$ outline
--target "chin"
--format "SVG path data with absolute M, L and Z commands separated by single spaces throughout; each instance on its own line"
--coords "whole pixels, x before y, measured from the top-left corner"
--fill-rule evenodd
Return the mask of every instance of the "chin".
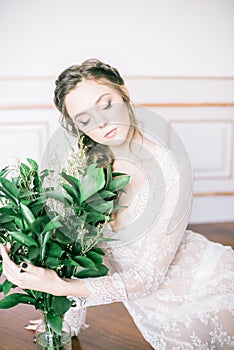
M 108 146 L 118 146 L 122 145 L 125 141 L 125 139 L 118 139 L 120 138 L 116 139 L 118 138 L 114 139 L 108 140 L 104 143 L 102 143 Z

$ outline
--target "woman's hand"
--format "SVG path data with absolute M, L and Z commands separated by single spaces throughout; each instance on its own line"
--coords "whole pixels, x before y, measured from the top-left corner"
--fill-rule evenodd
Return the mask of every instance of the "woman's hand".
M 34 290 L 48 293 L 57 296 L 66 296 L 71 295 L 75 297 L 88 297 L 89 293 L 88 289 L 82 281 L 78 279 L 61 279 L 55 271 L 35 266 L 26 262 L 22 262 L 19 266 L 14 263 L 9 257 L 8 252 L 10 249 L 10 245 L 4 246 L 0 243 L 0 253 L 2 256 L 3 261 L 2 263 L 3 269 L 3 273 L 9 281 L 23 289 L 30 289 Z
M 19 266 L 14 263 L 9 257 L 8 252 L 10 249 L 10 244 L 5 247 L 0 243 L 0 251 L 3 260 L 2 264 L 3 268 L 3 273 L 9 281 L 23 289 L 30 289 L 48 293 L 55 295 L 60 295 L 61 287 L 65 282 L 59 277 L 55 271 L 35 266 L 26 262 L 22 262 Z

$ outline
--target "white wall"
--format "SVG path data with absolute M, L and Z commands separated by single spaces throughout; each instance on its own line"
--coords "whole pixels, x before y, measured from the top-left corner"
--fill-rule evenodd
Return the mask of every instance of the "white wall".
M 98 57 L 118 67 L 122 73 L 127 75 L 212 76 L 234 76 L 234 47 L 233 43 L 234 29 L 234 0 L 98 0 L 1 0 L 0 5 L 0 40 L 1 44 L 0 67 L 0 75 L 55 75 L 68 65 L 79 62 L 89 57 Z
M 234 221 L 234 47 L 233 43 L 234 31 L 234 0 L 120 0 L 113 2 L 106 0 L 95 1 L 67 0 L 0 0 L 0 146 L 1 150 L 0 161 L 1 166 L 13 157 L 25 158 L 27 156 L 39 159 L 51 134 L 56 127 L 59 116 L 52 105 L 54 78 L 65 68 L 91 57 L 97 57 L 117 67 L 124 76 L 134 102 L 150 106 L 168 119 L 172 127 L 176 128 L 187 146 L 195 170 L 194 203 L 190 222 Z

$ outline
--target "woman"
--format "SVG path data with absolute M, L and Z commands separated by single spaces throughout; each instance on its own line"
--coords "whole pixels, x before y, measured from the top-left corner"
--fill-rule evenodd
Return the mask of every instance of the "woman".
M 62 114 L 62 123 L 71 132 L 77 136 L 84 135 L 84 141 L 88 148 L 87 157 L 91 163 L 94 157 L 103 165 L 107 160 L 112 162 L 113 170 L 129 173 L 131 179 L 126 192 L 121 198 L 122 204 L 128 206 L 115 216 L 105 235 L 118 239 L 105 245 L 105 263 L 109 268 L 109 274 L 105 277 L 64 280 L 60 279 L 55 272 L 23 263 L 18 267 L 10 260 L 5 247 L 1 246 L 1 252 L 3 259 L 3 271 L 8 280 L 22 288 L 39 290 L 56 295 L 73 296 L 78 305 L 82 300 L 87 306 L 122 301 L 146 340 L 156 349 L 188 350 L 193 349 L 234 349 L 234 255 L 232 249 L 209 241 L 201 235 L 186 230 L 191 204 L 191 170 L 186 158 L 174 154 L 162 144 L 151 137 L 146 136 L 137 126 L 127 90 L 121 77 L 116 69 L 97 60 L 87 60 L 79 66 L 73 66 L 65 70 L 57 79 L 54 99 L 56 107 Z M 74 312 L 71 308 L 66 317 L 75 331 Z M 19 273 L 22 268 L 26 273 Z

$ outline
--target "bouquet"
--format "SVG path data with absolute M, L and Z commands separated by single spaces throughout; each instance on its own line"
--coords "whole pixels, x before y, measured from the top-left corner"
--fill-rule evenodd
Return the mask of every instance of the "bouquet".
M 37 266 L 54 270 L 62 278 L 68 278 L 75 277 L 79 278 L 105 276 L 109 270 L 103 263 L 104 251 L 98 245 L 103 242 L 111 240 L 103 236 L 105 226 L 111 219 L 111 214 L 121 209 L 118 203 L 119 196 L 129 181 L 129 176 L 121 173 L 113 172 L 109 163 L 104 169 L 95 163 L 90 165 L 76 166 L 73 159 L 71 169 L 61 171 L 57 176 L 60 186 L 44 186 L 53 175 L 53 171 L 46 169 L 40 172 L 38 164 L 32 159 L 27 159 L 27 163 L 20 163 L 17 168 L 6 167 L 0 171 L 0 241 L 3 245 L 10 241 L 11 247 L 9 254 L 11 259 L 17 264 L 25 261 Z M 63 296 L 56 296 L 34 290 L 22 290 L 22 293 L 8 293 L 17 286 L 6 280 L 0 286 L 0 291 L 3 295 L 0 301 L 0 309 L 6 309 L 21 303 L 29 304 L 42 311 L 46 328 L 46 334 L 51 340 L 45 349 L 63 349 L 59 346 L 62 336 L 62 316 L 72 306 L 72 301 Z M 2 272 L 2 265 L 0 260 L 0 276 Z

